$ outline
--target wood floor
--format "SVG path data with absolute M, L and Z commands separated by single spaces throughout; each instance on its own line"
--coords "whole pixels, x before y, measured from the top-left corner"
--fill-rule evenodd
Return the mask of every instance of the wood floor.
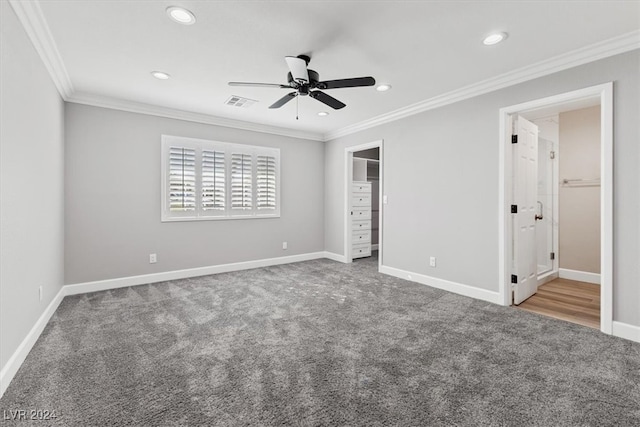
M 598 329 L 600 328 L 600 285 L 558 278 L 539 287 L 536 294 L 516 307 L 520 309 L 587 326 Z

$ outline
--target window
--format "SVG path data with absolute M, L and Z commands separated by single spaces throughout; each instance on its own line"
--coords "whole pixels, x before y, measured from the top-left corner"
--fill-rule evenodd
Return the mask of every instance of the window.
M 162 135 L 162 221 L 203 220 L 238 218 L 280 217 L 280 149 L 210 141 L 181 137 Z

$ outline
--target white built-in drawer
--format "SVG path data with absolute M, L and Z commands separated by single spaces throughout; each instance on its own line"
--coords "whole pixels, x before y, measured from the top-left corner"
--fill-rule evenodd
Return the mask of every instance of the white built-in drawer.
M 352 213 L 353 211 L 352 219 L 355 220 L 362 220 L 366 219 L 370 220 L 371 218 L 371 209 L 368 207 L 353 207 Z
M 354 232 L 358 230 L 370 230 L 371 228 L 371 221 L 367 220 L 361 221 L 355 221 L 355 219 L 352 223 L 352 229 Z
M 355 231 L 354 229 L 352 236 L 352 244 L 363 243 L 369 243 L 371 240 L 371 231 L 369 230 L 361 230 Z
M 353 183 L 352 186 L 352 192 L 355 193 L 371 193 L 371 183 L 367 182 L 361 182 L 357 183 Z
M 368 243 L 364 244 L 353 244 L 352 247 L 352 258 L 355 258 L 366 257 L 371 255 L 371 245 Z
M 371 198 L 370 194 L 354 194 L 352 198 L 352 206 L 356 207 L 361 206 L 366 207 L 370 207 L 371 205 Z

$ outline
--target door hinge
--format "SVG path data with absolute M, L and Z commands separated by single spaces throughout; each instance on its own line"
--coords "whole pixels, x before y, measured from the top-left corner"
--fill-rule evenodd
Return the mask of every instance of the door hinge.
M 516 214 L 518 213 L 518 209 L 517 205 L 511 205 L 511 212 L 512 214 Z
M 518 135 L 512 135 L 511 142 L 512 144 L 516 144 L 518 141 Z
M 518 283 L 518 279 L 517 275 L 513 275 L 512 273 L 511 278 L 511 282 L 512 284 L 516 284 Z
M 551 260 L 555 260 L 555 252 L 551 252 L 550 254 L 550 258 Z
M 556 155 L 555 151 L 550 151 L 550 159 L 555 159 Z

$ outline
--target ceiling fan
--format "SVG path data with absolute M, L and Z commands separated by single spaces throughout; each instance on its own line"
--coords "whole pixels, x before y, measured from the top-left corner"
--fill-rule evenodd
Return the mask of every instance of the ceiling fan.
M 271 109 L 279 108 L 298 96 L 309 96 L 337 110 L 345 107 L 347 105 L 320 90 L 369 86 L 375 85 L 375 79 L 372 77 L 362 77 L 323 81 L 319 81 L 319 74 L 315 71 L 307 68 L 311 58 L 306 55 L 298 55 L 297 57 L 289 56 L 284 57 L 290 71 L 287 76 L 288 84 L 255 83 L 243 82 L 229 82 L 229 86 L 265 87 L 269 87 L 287 89 L 293 89 L 293 91 L 287 94 L 268 107 Z

